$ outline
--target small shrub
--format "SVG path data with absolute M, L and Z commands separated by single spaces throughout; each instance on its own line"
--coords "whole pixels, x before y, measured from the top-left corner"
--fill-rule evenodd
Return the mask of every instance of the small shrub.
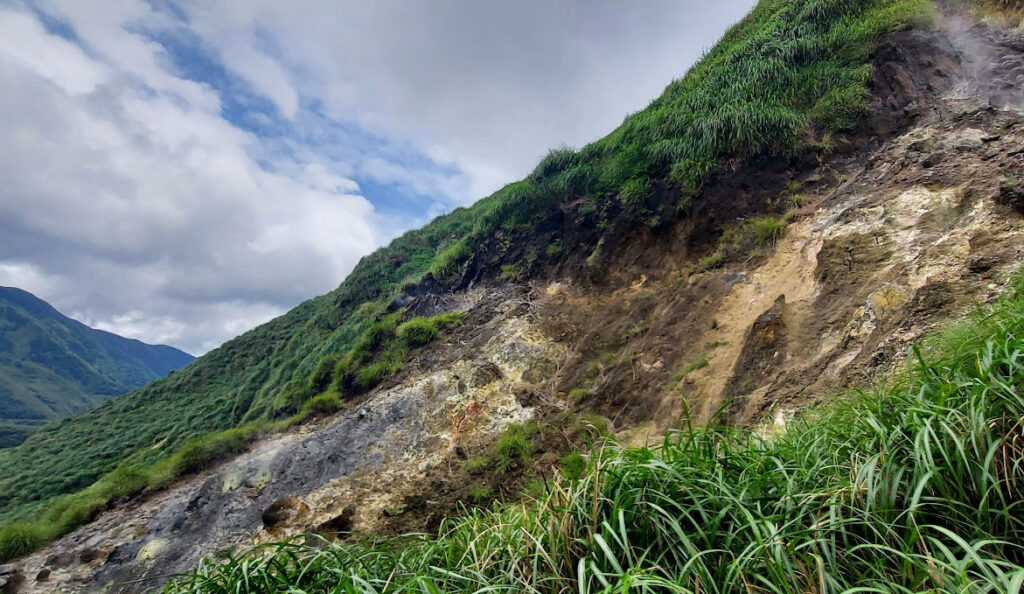
M 587 463 L 586 458 L 581 454 L 577 452 L 571 452 L 562 456 L 558 462 L 564 476 L 571 480 L 579 480 L 583 475 L 586 469 Z
M 441 331 L 449 331 L 460 325 L 465 315 L 460 312 L 449 312 L 429 318 L 433 325 Z
M 569 391 L 568 396 L 569 400 L 574 403 L 580 402 L 589 395 L 589 390 L 583 387 L 577 387 Z
M 688 213 L 693 205 L 693 195 L 689 193 L 683 193 L 676 202 L 675 206 L 677 213 Z
M 125 464 L 118 467 L 99 482 L 102 487 L 102 492 L 105 498 L 112 498 L 139 492 L 144 489 L 149 479 L 149 475 L 143 467 L 130 464 Z
M 855 127 L 860 118 L 871 111 L 868 101 L 869 95 L 862 83 L 859 81 L 851 85 L 833 89 L 819 100 L 811 109 L 807 115 L 816 127 L 831 130 L 849 130 Z M 864 74 L 865 78 L 868 72 L 865 68 Z
M 363 367 L 356 372 L 354 381 L 357 388 L 363 391 L 369 390 L 377 385 L 385 379 L 398 372 L 401 368 L 401 364 L 388 361 L 379 361 Z
M 471 501 L 476 504 L 482 504 L 494 498 L 493 492 L 491 488 L 484 485 L 475 484 L 470 487 L 468 495 Z
M 507 432 L 498 439 L 493 446 L 494 462 L 495 471 L 499 474 L 503 474 L 515 468 L 522 467 L 527 464 L 535 448 L 533 443 L 527 434 L 515 427 Z
M 576 415 L 572 424 L 571 428 L 574 432 L 594 438 L 606 437 L 612 434 L 611 425 L 607 418 L 593 412 L 588 412 L 578 415 Z
M 548 258 L 553 258 L 557 256 L 561 253 L 563 245 L 563 240 L 560 238 L 556 238 L 545 248 L 545 253 Z
M 302 404 L 306 401 L 309 395 L 308 386 L 296 379 L 290 381 L 283 387 L 275 398 L 271 406 L 271 416 L 278 418 L 292 414 L 301 409 Z M 332 376 L 335 372 L 332 369 Z
M 634 212 L 640 211 L 649 192 L 650 181 L 646 178 L 635 178 L 629 180 L 623 184 L 619 194 L 619 200 L 627 211 Z
M 831 154 L 836 150 L 837 146 L 833 133 L 831 131 L 827 131 L 822 134 L 821 138 L 812 144 L 822 156 Z M 929 145 L 934 144 L 934 142 L 930 140 Z M 926 151 L 930 152 L 931 148 L 929 147 Z
M 604 260 L 602 256 L 604 243 L 604 239 L 601 238 L 586 260 L 586 266 L 591 275 L 599 275 L 604 269 Z
M 754 241 L 758 246 L 773 245 L 786 234 L 787 223 L 782 219 L 772 216 L 756 217 L 750 221 L 750 228 L 752 232 Z
M 525 258 L 525 263 L 528 270 L 532 268 L 536 263 L 538 261 L 539 257 L 538 253 L 536 249 L 531 247 L 527 251 Z
M 523 280 L 526 276 L 525 270 L 521 266 L 512 264 L 503 265 L 499 277 L 502 280 L 512 282 L 518 282 Z
M 378 350 L 388 345 L 395 337 L 399 321 L 402 315 L 401 311 L 385 316 L 371 324 L 361 339 L 362 347 L 368 350 Z
M 305 403 L 303 407 L 303 412 L 305 416 L 316 414 L 329 414 L 341 409 L 344 404 L 340 394 L 337 391 L 329 390 L 314 397 Z
M 710 361 L 710 355 L 704 354 L 685 364 L 673 374 L 672 381 L 676 383 L 680 382 L 693 372 L 708 366 Z
M 402 293 L 407 293 L 413 289 L 418 286 L 422 279 L 419 275 L 414 275 L 404 278 L 399 284 L 399 291 Z
M 526 483 L 521 493 L 521 496 L 526 499 L 535 501 L 543 499 L 548 494 L 549 490 L 547 482 L 541 478 L 531 478 Z
M 7 524 L 0 532 L 0 561 L 6 561 L 30 553 L 46 539 L 37 525 L 21 522 Z
M 59 498 L 47 511 L 44 517 L 44 523 L 52 527 L 60 533 L 64 533 L 76 527 L 91 521 L 102 511 L 106 508 L 107 498 L 97 493 L 95 488 L 88 488 L 82 491 Z
M 398 338 L 404 341 L 411 347 L 418 347 L 423 346 L 439 338 L 441 334 L 433 321 L 422 317 L 418 317 L 404 323 L 398 327 L 396 333 Z
M 319 394 L 328 388 L 334 376 L 334 370 L 340 357 L 338 354 L 331 354 L 321 358 L 313 372 L 310 376 L 308 382 L 308 393 L 312 395 Z
M 445 279 L 454 275 L 458 270 L 462 262 L 473 253 L 467 241 L 463 239 L 446 249 L 438 253 L 433 262 L 431 269 L 433 276 L 438 279 Z
M 800 193 L 796 193 L 798 194 L 793 194 L 786 197 L 786 204 L 791 208 L 800 208 L 809 202 L 809 198 L 806 194 Z
M 711 270 L 720 267 L 724 262 L 725 258 L 721 251 L 716 250 L 716 251 L 699 259 L 697 264 L 698 268 L 705 270 Z
M 539 180 L 552 177 L 569 169 L 579 161 L 579 156 L 575 149 L 564 146 L 555 149 L 551 149 L 535 168 L 529 177 Z
M 483 456 L 479 456 L 468 459 L 463 466 L 463 471 L 473 475 L 480 474 L 487 470 L 491 466 L 491 462 L 490 458 Z
M 246 449 L 252 436 L 244 426 L 195 439 L 185 444 L 174 457 L 173 469 L 175 475 L 182 475 L 202 469 L 217 460 L 229 454 L 241 452 Z
M 669 174 L 670 179 L 680 185 L 684 196 L 692 197 L 700 193 L 704 185 L 709 179 L 718 166 L 714 159 L 692 156 L 676 162 L 671 166 Z

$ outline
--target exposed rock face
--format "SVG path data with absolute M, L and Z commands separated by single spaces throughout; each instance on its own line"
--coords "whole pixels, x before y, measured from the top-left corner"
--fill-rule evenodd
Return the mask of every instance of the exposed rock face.
M 414 506 L 429 507 L 432 501 L 416 498 L 432 477 L 446 474 L 457 447 L 491 437 L 509 423 L 531 419 L 534 410 L 519 403 L 514 392 L 525 376 L 561 357 L 560 347 L 544 339 L 525 317 L 514 315 L 515 299 L 502 303 L 486 330 L 464 347 L 448 345 L 458 356 L 432 370 L 410 376 L 399 386 L 378 394 L 361 405 L 325 423 L 260 443 L 252 451 L 203 476 L 195 477 L 143 504 L 116 509 L 21 563 L 34 574 L 48 570 L 45 580 L 24 586 L 25 591 L 51 592 L 56 581 L 73 591 L 93 591 L 104 585 L 187 570 L 213 551 L 263 538 L 280 538 L 303 532 L 373 532 L 386 522 L 389 514 Z M 133 592 L 135 584 L 112 589 Z M 59 551 L 74 551 L 67 559 Z
M 742 348 L 736 360 L 730 381 L 725 390 L 724 396 L 734 398 L 730 406 L 735 420 L 742 423 L 750 418 L 746 408 L 748 396 L 755 388 L 765 383 L 784 368 L 787 357 L 788 331 L 785 316 L 786 306 L 785 295 L 780 295 L 768 309 L 755 319 L 748 332 Z
M 340 536 L 418 526 L 429 529 L 449 510 L 444 498 L 465 475 L 458 472 L 466 451 L 488 444 L 508 424 L 567 410 L 597 411 L 609 419 L 624 441 L 640 441 L 675 424 L 685 411 L 700 423 L 724 411 L 740 424 L 779 418 L 817 398 L 899 365 L 907 346 L 936 324 L 993 297 L 1024 254 L 1024 227 L 1019 190 L 1024 181 L 1024 117 L 1012 100 L 993 107 L 989 93 L 1017 69 L 1024 50 L 989 30 L 951 26 L 947 35 L 914 33 L 880 48 L 886 66 L 873 74 L 876 116 L 827 162 L 769 163 L 771 183 L 755 187 L 763 162 L 741 169 L 708 190 L 724 209 L 662 229 L 637 231 L 620 244 L 602 243 L 600 284 L 594 285 L 582 257 L 526 289 L 461 286 L 454 295 L 426 292 L 398 305 L 429 311 L 461 309 L 468 321 L 447 343 L 430 348 L 395 381 L 334 416 L 258 443 L 247 454 L 148 497 L 127 503 L 18 563 L 24 592 L 94 591 L 106 585 L 187 570 L 202 558 L 224 548 L 311 531 Z M 705 270 L 693 265 L 715 240 L 709 232 L 758 204 L 782 201 L 785 180 L 800 187 L 801 198 L 785 235 L 772 247 L 723 269 Z M 993 49 L 997 58 L 973 52 L 976 44 Z M 140 589 L 134 584 L 112 586 L 114 592 Z

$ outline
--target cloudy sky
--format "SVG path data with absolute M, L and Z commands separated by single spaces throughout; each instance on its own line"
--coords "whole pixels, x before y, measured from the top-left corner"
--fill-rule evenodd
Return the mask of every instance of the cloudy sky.
M 549 147 L 579 146 L 612 130 L 627 113 L 641 109 L 752 6 L 754 0 L 527 0 L 501 1 L 457 0 L 148 0 L 0 0 L 0 285 L 23 287 L 90 325 L 149 342 L 173 344 L 197 355 L 309 298 L 335 288 L 360 258 L 396 235 L 458 205 L 465 205 L 528 173 Z

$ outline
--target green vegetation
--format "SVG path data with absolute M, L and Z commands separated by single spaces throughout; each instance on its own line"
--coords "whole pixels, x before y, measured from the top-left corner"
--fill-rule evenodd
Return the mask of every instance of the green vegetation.
M 683 380 L 690 374 L 709 365 L 710 361 L 710 355 L 704 354 L 685 364 L 672 375 L 672 381 L 677 383 Z
M 747 219 L 722 229 L 717 248 L 714 252 L 699 259 L 696 266 L 697 270 L 711 270 L 722 266 L 728 261 L 746 260 L 764 253 L 764 249 L 774 247 L 777 241 L 785 235 L 788 226 L 787 217 L 780 217 L 766 215 Z
M 0 558 L 9 559 L 29 553 L 45 539 L 34 525 L 26 523 L 11 523 L 0 530 Z
M 508 428 L 495 442 L 492 447 L 492 462 L 496 473 L 503 474 L 517 468 L 525 467 L 530 462 L 530 457 L 536 449 L 532 439 L 538 428 L 531 424 L 526 425 L 514 425 Z
M 605 448 L 575 480 L 566 472 L 533 500 L 489 510 L 469 509 L 464 517 L 446 521 L 436 537 L 410 536 L 381 542 L 327 543 L 313 537 L 266 545 L 198 566 L 194 573 L 168 585 L 165 592 L 213 593 L 247 591 L 434 592 L 841 592 L 1019 592 L 1024 579 L 1024 517 L 1020 509 L 1024 475 L 1024 278 L 1019 275 L 996 304 L 929 339 L 913 356 L 906 371 L 874 389 L 836 399 L 801 414 L 780 433 L 771 435 L 725 427 L 686 427 L 668 435 L 659 448 Z M 580 468 L 575 458 L 562 467 Z
M 588 396 L 590 393 L 590 389 L 586 387 L 577 387 L 572 389 L 568 392 L 567 396 L 570 402 L 574 403 L 578 403 Z
M 716 250 L 716 251 L 698 259 L 697 268 L 704 270 L 711 270 L 720 267 L 726 259 L 720 250 Z
M 469 474 L 480 474 L 487 470 L 491 465 L 491 458 L 484 456 L 479 456 L 468 459 L 463 466 L 463 471 Z
M 470 501 L 476 504 L 481 504 L 491 500 L 495 497 L 493 491 L 489 486 L 473 484 L 470 488 L 468 495 Z
M 172 457 L 174 474 L 179 476 L 202 469 L 211 463 L 230 454 L 237 453 L 245 450 L 255 431 L 248 427 L 239 427 L 196 439 L 187 443 Z
M 787 225 L 786 221 L 780 218 L 772 216 L 763 216 L 751 219 L 749 223 L 755 244 L 759 246 L 774 245 L 781 238 L 785 235 Z
M 550 243 L 545 249 L 545 253 L 548 258 L 554 258 L 558 256 L 562 251 L 563 247 L 563 242 L 561 238 L 557 238 Z
M 308 400 L 303 406 L 303 416 L 306 417 L 313 415 L 318 415 L 330 414 L 342 408 L 344 404 L 341 395 L 335 391 L 326 391 Z
M 396 335 L 410 346 L 415 347 L 426 345 L 440 337 L 441 333 L 436 324 L 430 320 L 423 318 L 417 318 L 404 323 L 396 329 Z
M 586 458 L 581 454 L 577 452 L 571 452 L 562 456 L 559 461 L 559 466 L 567 479 L 572 480 L 578 480 L 582 478 L 587 466 Z
M 194 357 L 171 347 L 149 345 L 90 328 L 61 314 L 47 303 L 20 289 L 0 287 L 0 376 L 0 449 L 19 444 L 46 422 L 90 409 L 113 396 L 127 392 L 188 364 Z
M 246 449 L 254 438 L 268 431 L 282 429 L 303 421 L 313 415 L 328 414 L 343 408 L 344 399 L 365 391 L 396 372 L 414 349 L 425 345 L 458 325 L 463 317 L 458 313 L 448 313 L 429 318 L 414 318 L 400 324 L 404 311 L 381 315 L 369 325 L 350 351 L 343 356 L 336 354 L 322 356 L 301 389 L 293 386 L 285 401 L 289 410 L 298 403 L 298 411 L 283 419 L 266 418 L 219 431 L 202 434 L 186 442 L 170 456 L 145 464 L 134 461 L 123 462 L 84 490 L 52 498 L 41 516 L 10 522 L 0 532 L 0 560 L 23 554 L 39 544 L 53 539 L 90 520 L 116 498 L 162 487 L 178 477 L 197 471 Z
M 499 275 L 499 279 L 511 282 L 519 282 L 525 279 L 526 275 L 526 272 L 522 266 L 514 264 L 502 265 L 501 271 Z
M 348 353 L 338 359 L 330 388 L 349 397 L 367 391 L 398 372 L 413 351 L 435 340 L 461 322 L 461 313 L 448 313 L 429 318 L 415 318 L 400 324 L 404 312 L 400 311 L 381 317 L 370 325 L 356 344 Z
M 661 96 L 606 137 L 578 150 L 553 150 L 525 180 L 510 184 L 469 208 L 459 208 L 362 259 L 337 290 L 299 305 L 288 313 L 215 349 L 188 367 L 82 415 L 45 426 L 19 447 L 0 450 L 0 521 L 6 525 L 21 520 L 47 517 L 57 498 L 100 492 L 108 485 L 106 475 L 122 464 L 152 469 L 156 486 L 173 474 L 172 458 L 187 443 L 241 426 L 276 428 L 301 419 L 306 401 L 317 396 L 327 376 L 325 358 L 340 354 L 327 389 L 347 398 L 399 369 L 412 348 L 384 318 L 392 299 L 429 273 L 441 283 L 454 281 L 472 257 L 484 249 L 511 250 L 516 238 L 565 202 L 580 200 L 598 219 L 596 228 L 603 229 L 624 209 L 618 197 L 635 198 L 645 183 L 674 183 L 683 195 L 680 204 L 698 203 L 700 189 L 723 164 L 762 154 L 791 154 L 816 149 L 810 140 L 849 123 L 867 108 L 865 85 L 869 71 L 868 57 L 878 38 L 886 32 L 928 21 L 933 7 L 927 0 L 763 0 L 681 79 L 672 83 Z M 599 241 L 586 262 L 591 274 L 601 274 L 607 264 Z M 50 538 L 68 527 L 49 523 L 40 538 Z M 626 214 L 654 221 L 659 217 L 641 212 Z
M 633 178 L 623 183 L 619 193 L 619 199 L 627 211 L 638 212 L 643 208 L 643 204 L 650 190 L 650 181 L 646 178 Z

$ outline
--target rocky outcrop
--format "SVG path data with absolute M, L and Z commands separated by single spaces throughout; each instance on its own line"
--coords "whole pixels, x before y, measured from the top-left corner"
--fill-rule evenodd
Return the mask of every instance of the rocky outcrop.
M 189 569 L 210 552 L 259 540 L 317 531 L 332 536 L 342 533 L 379 531 L 393 517 L 411 509 L 448 511 L 422 495 L 434 480 L 443 479 L 450 466 L 461 466 L 458 451 L 500 433 L 504 426 L 532 418 L 535 410 L 521 404 L 515 395 L 523 382 L 561 356 L 559 346 L 545 339 L 525 317 L 516 314 L 519 300 L 507 294 L 503 301 L 492 294 L 485 303 L 468 296 L 462 307 L 487 309 L 492 319 L 474 330 L 476 336 L 460 336 L 467 343 L 440 345 L 437 350 L 448 353 L 435 367 L 408 374 L 399 386 L 384 391 L 336 417 L 259 443 L 249 453 L 146 501 L 117 509 L 18 564 L 27 572 L 46 578 L 24 586 L 23 591 L 51 592 L 57 582 L 67 591 L 93 591 L 108 585 L 112 591 L 135 591 L 135 584 L 119 585 L 146 576 L 165 575 Z
M 787 358 L 788 330 L 785 319 L 786 305 L 785 295 L 780 295 L 767 310 L 756 318 L 748 331 L 741 350 L 734 364 L 731 377 L 724 393 L 725 398 L 731 399 L 730 406 L 733 422 L 742 423 L 749 420 L 750 416 L 747 410 L 748 397 L 754 389 L 774 378 L 785 366 Z

